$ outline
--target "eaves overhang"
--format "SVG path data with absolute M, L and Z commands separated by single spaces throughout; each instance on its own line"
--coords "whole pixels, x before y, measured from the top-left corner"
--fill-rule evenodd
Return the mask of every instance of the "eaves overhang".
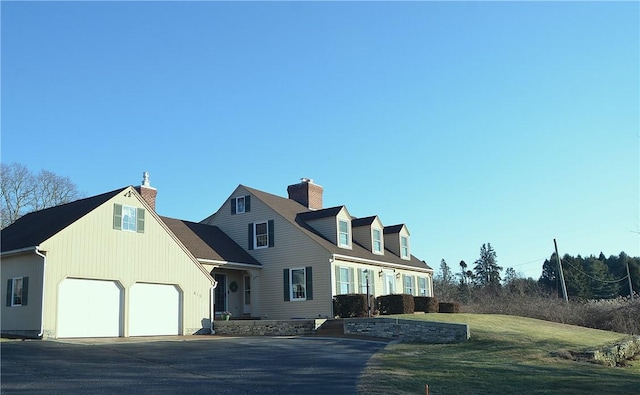
M 350 262 L 359 263 L 370 264 L 382 267 L 396 268 L 401 269 L 407 270 L 418 271 L 428 273 L 433 273 L 433 269 L 427 268 L 420 268 L 415 266 L 405 265 L 388 262 L 369 259 L 356 257 L 334 253 L 331 257 L 335 260 L 349 261 Z

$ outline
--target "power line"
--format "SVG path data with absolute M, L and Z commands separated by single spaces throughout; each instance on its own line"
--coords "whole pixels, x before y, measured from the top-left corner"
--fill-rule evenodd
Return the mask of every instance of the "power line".
M 583 271 L 564 259 L 560 259 L 566 263 L 574 269 L 579 272 L 583 274 L 587 277 L 596 281 L 602 282 L 605 283 L 615 283 L 620 282 L 627 279 L 628 277 L 629 276 L 625 276 L 620 279 L 616 280 L 605 280 L 599 279 L 590 275 Z

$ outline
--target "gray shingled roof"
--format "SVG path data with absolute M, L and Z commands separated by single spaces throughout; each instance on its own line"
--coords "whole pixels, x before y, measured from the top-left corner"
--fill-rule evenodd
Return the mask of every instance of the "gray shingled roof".
M 387 250 L 383 256 L 375 254 L 355 242 L 352 244 L 353 250 L 341 249 L 304 222 L 310 218 L 315 218 L 314 213 L 325 210 L 319 210 L 314 211 L 310 210 L 305 206 L 293 200 L 268 193 L 245 186 L 241 185 L 243 187 L 257 198 L 274 210 L 285 219 L 294 225 L 327 250 L 332 253 L 363 259 L 367 259 L 376 261 L 425 269 L 433 269 L 424 262 L 412 255 L 410 260 L 404 260 Z M 332 207 L 334 208 L 324 209 L 329 211 L 341 208 L 344 206 Z
M 161 218 L 164 222 L 193 255 L 198 259 L 239 263 L 261 266 L 261 264 L 243 249 L 216 226 L 209 225 L 161 216 Z
M 27 214 L 20 218 L 15 222 L 0 232 L 1 252 L 7 252 L 37 246 L 101 205 L 127 188 L 121 188 L 116 190 L 99 195 L 83 199 Z
M 367 226 L 371 225 L 374 221 L 376 217 L 377 216 L 371 216 L 367 217 L 361 218 L 356 218 L 352 220 L 352 227 Z

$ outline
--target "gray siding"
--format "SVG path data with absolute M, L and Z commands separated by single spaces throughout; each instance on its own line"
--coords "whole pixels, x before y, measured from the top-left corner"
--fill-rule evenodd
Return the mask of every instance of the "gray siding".
M 1 333 L 23 334 L 21 335 L 35 336 L 40 333 L 41 327 L 42 289 L 44 259 L 33 252 L 27 253 L 3 257 L 1 261 L 0 267 L 2 306 L 0 310 L 1 322 Z M 26 306 L 7 306 L 6 300 L 8 280 L 17 277 L 29 277 L 28 290 L 28 298 Z

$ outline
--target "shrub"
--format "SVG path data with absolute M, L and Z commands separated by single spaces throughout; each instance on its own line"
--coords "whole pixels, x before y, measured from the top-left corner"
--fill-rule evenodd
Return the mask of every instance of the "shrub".
M 342 295 L 337 295 L 333 297 L 333 301 L 334 315 L 344 318 L 361 317 L 368 317 L 368 313 L 367 296 L 364 294 L 344 294 Z M 374 306 L 374 297 L 370 295 L 370 304 L 373 314 Z
M 377 298 L 378 309 L 382 315 L 399 314 L 410 314 L 414 313 L 415 309 L 414 298 L 412 295 L 404 294 L 394 294 L 392 295 L 387 295 L 381 296 Z
M 439 312 L 442 313 L 458 313 L 460 310 L 460 305 L 459 303 L 451 302 L 440 302 L 438 306 L 439 308 Z
M 428 313 L 437 313 L 439 310 L 439 306 L 438 299 L 434 297 L 418 296 L 414 296 L 415 311 L 418 311 Z

